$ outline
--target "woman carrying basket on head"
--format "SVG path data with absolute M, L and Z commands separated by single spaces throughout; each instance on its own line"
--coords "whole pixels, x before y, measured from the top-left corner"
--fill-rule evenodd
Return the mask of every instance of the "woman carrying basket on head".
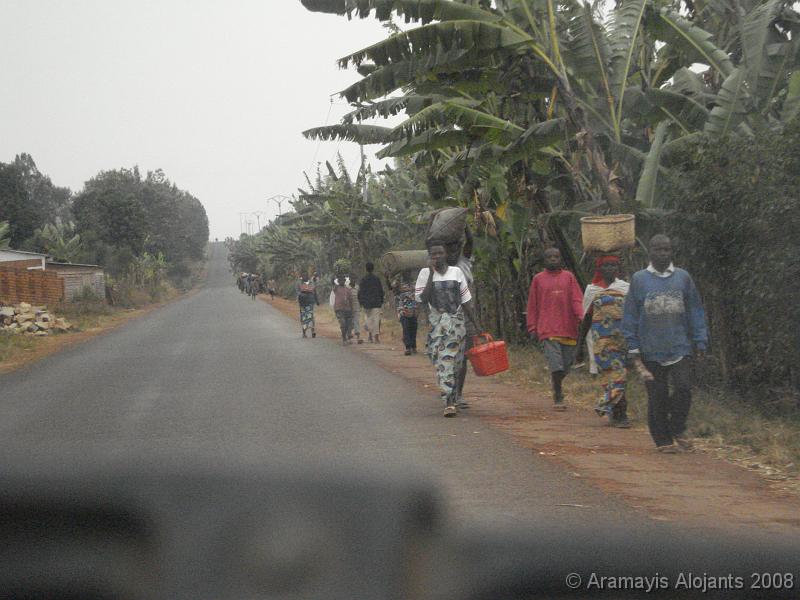
M 590 358 L 596 364 L 603 393 L 595 409 L 599 416 L 608 416 L 610 425 L 625 428 L 630 427 L 627 415 L 626 386 L 626 368 L 627 346 L 621 328 L 624 302 L 630 284 L 618 278 L 620 270 L 620 257 L 612 255 L 598 257 L 595 262 L 595 275 L 590 285 L 585 290 L 583 304 L 585 315 L 582 332 L 588 328 L 592 343 L 592 354 Z
M 298 302 L 300 309 L 300 319 L 302 330 L 302 337 L 307 338 L 307 332 L 310 328 L 312 338 L 316 338 L 315 328 L 314 307 L 319 305 L 316 287 L 309 278 L 302 278 L 297 286 Z
M 415 295 L 417 302 L 428 304 L 428 318 L 431 328 L 428 338 L 428 353 L 435 367 L 441 396 L 445 404 L 444 417 L 456 417 L 457 373 L 463 359 L 466 331 L 466 317 L 478 324 L 466 278 L 460 268 L 447 265 L 445 244 L 439 240 L 428 240 L 429 266 L 420 271 L 415 288 Z

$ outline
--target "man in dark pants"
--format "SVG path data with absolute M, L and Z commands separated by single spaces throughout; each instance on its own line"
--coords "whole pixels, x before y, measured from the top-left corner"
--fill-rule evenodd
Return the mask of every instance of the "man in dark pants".
M 659 452 L 674 453 L 691 449 L 691 444 L 685 436 L 686 422 L 691 407 L 691 388 L 693 377 L 692 354 L 702 355 L 706 350 L 708 338 L 702 301 L 691 277 L 685 270 L 673 266 L 672 261 L 673 250 L 671 240 L 666 235 L 656 235 L 650 241 L 649 253 L 650 266 L 634 274 L 624 308 L 622 327 L 634 365 L 644 380 L 648 395 L 648 420 L 649 430 Z
M 369 337 L 369 342 L 380 343 L 380 334 L 381 310 L 384 299 L 384 292 L 382 284 L 380 280 L 374 273 L 374 265 L 371 261 L 365 264 L 367 274 L 359 283 L 358 301 L 365 312 L 365 326 L 368 331 Z

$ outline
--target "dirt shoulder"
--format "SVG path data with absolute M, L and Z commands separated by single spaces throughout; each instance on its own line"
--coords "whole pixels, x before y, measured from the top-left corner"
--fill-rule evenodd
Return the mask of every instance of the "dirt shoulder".
M 491 378 L 477 378 L 470 372 L 465 389 L 465 399 L 470 403 L 469 416 L 479 418 L 511 436 L 515 443 L 541 456 L 559 463 L 572 475 L 620 498 L 634 508 L 643 510 L 655 520 L 680 522 L 684 525 L 729 530 L 753 528 L 791 535 L 800 534 L 800 494 L 785 480 L 773 481 L 714 455 L 711 450 L 699 449 L 690 454 L 668 455 L 656 453 L 645 423 L 638 423 L 630 430 L 611 429 L 589 409 L 577 406 L 562 414 L 551 410 L 551 398 L 517 383 Z M 396 331 L 386 331 L 382 344 L 351 345 L 341 350 L 362 353 L 384 368 L 418 385 L 421 393 L 430 395 L 432 402 L 438 400 L 432 367 L 424 355 L 404 356 Z M 317 310 L 317 334 L 338 339 L 338 325 L 329 310 Z M 299 321 L 297 303 L 277 298 L 271 302 L 266 296 L 260 298 L 291 318 Z

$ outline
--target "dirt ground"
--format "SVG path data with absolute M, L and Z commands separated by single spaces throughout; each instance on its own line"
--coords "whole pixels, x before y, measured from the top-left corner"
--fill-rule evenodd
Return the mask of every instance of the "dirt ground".
M 532 393 L 519 385 L 490 377 L 478 378 L 470 372 L 465 388 L 465 399 L 470 403 L 469 416 L 478 417 L 511 436 L 515 443 L 560 464 L 573 475 L 621 498 L 633 507 L 644 511 L 656 520 L 681 522 L 685 526 L 737 530 L 753 528 L 793 535 L 800 534 L 800 494 L 784 481 L 772 481 L 701 449 L 686 454 L 668 455 L 657 453 L 645 425 L 641 424 L 629 430 L 610 428 L 590 410 L 575 407 L 563 413 L 553 412 L 548 396 Z M 401 341 L 390 334 L 379 344 L 352 345 L 341 350 L 362 353 L 387 370 L 417 384 L 421 393 L 428 393 L 433 401 L 439 401 L 433 370 L 425 355 L 404 356 Z M 317 315 L 317 335 L 339 338 L 338 325 L 328 311 L 320 310 Z M 291 318 L 299 318 L 296 302 L 260 297 Z

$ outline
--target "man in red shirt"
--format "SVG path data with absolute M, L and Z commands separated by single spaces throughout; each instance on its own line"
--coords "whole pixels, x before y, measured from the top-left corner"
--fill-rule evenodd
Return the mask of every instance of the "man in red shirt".
M 582 293 L 574 275 L 568 271 L 563 270 L 560 251 L 556 248 L 548 248 L 544 254 L 545 270 L 537 274 L 532 280 L 529 292 L 527 308 L 527 328 L 530 336 L 535 337 L 542 342 L 551 375 L 555 410 L 566 410 L 561 384 L 574 361 L 577 345 L 579 325 L 583 317 Z

